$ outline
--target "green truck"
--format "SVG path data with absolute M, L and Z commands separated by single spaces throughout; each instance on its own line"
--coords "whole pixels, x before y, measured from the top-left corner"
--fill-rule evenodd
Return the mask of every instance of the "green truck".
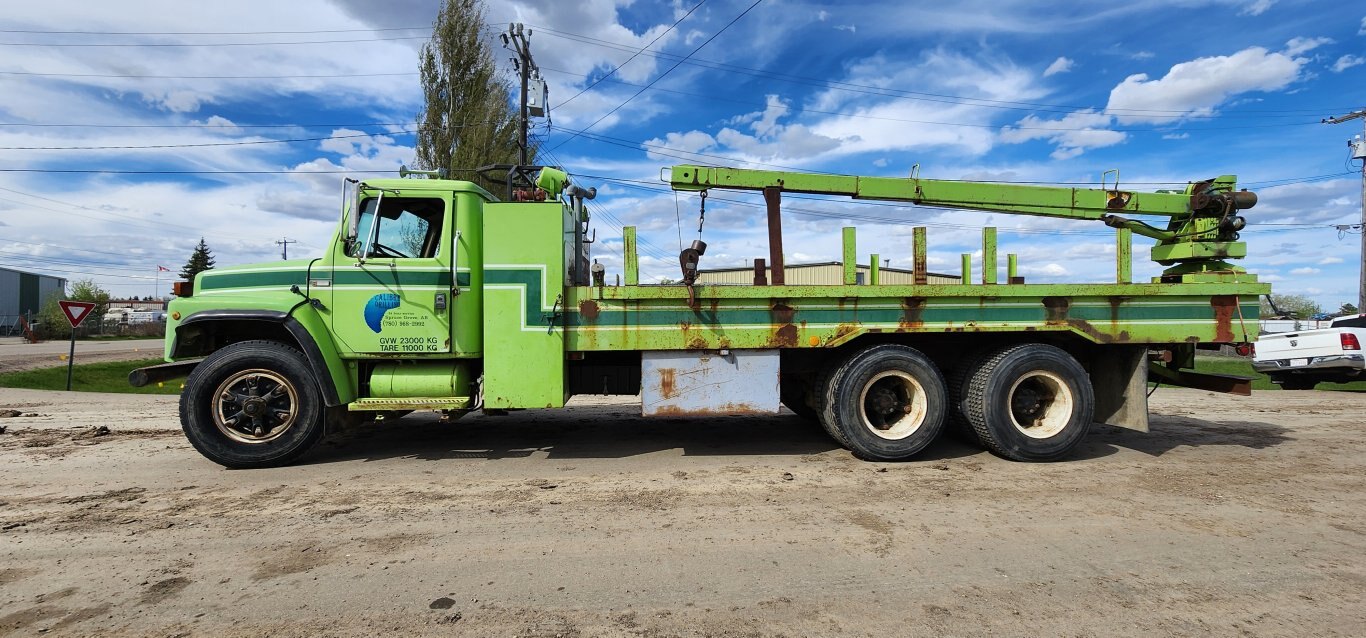
M 1146 392 L 1150 381 L 1247 394 L 1248 379 L 1194 372 L 1196 350 L 1231 346 L 1245 350 L 1257 333 L 1259 299 L 1270 287 L 1229 261 L 1246 255 L 1241 212 L 1257 201 L 1228 175 L 1168 191 L 1135 192 L 1112 182 L 1084 188 L 924 179 L 777 172 L 683 165 L 669 168 L 665 181 L 680 192 L 761 191 L 766 202 L 770 257 L 756 260 L 754 285 L 703 285 L 696 278 L 707 247 L 700 240 L 680 253 L 680 281 L 666 285 L 639 282 L 635 228 L 624 228 L 622 279 L 609 283 L 591 258 L 590 216 L 584 201 L 596 195 L 554 167 L 510 167 L 502 198 L 468 181 L 435 178 L 346 180 L 340 223 L 321 257 L 215 269 L 178 284 L 168 312 L 165 364 L 133 371 L 134 386 L 188 375 L 180 399 L 180 418 L 189 441 L 209 459 L 228 467 L 273 467 L 295 460 L 336 424 L 423 409 L 457 415 L 559 407 L 578 394 L 640 395 L 643 416 L 777 414 L 783 405 L 865 460 L 910 459 L 948 429 L 1010 460 L 1043 461 L 1066 457 L 1095 422 L 1148 431 Z M 1114 283 L 1034 284 L 1017 276 L 1014 254 L 1000 279 L 995 228 L 984 228 L 980 280 L 965 254 L 960 284 L 927 283 L 925 228 L 913 231 L 914 284 L 880 284 L 878 256 L 869 256 L 866 280 L 859 275 L 856 228 L 844 228 L 842 285 L 785 284 L 781 209 L 784 193 L 832 195 L 921 205 L 1097 221 L 1115 229 Z M 1156 239 L 1151 258 L 1169 268 L 1149 282 L 1131 282 L 1132 233 Z

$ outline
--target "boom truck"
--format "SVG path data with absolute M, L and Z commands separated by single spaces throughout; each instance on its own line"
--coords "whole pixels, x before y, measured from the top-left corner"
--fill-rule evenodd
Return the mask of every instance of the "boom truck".
M 634 226 L 623 229 L 624 282 L 610 286 L 591 263 L 590 215 L 584 201 L 596 195 L 553 167 L 508 167 L 502 199 L 470 182 L 438 178 L 346 180 L 340 224 L 321 257 L 215 269 L 178 284 L 169 309 L 164 364 L 131 372 L 134 386 L 187 375 L 179 406 L 184 432 L 201 454 L 227 467 L 284 465 L 311 448 L 330 425 L 416 410 L 438 410 L 447 416 L 561 406 L 577 394 L 640 395 L 643 416 L 776 414 L 783 404 L 865 460 L 910 459 L 949 427 L 1008 460 L 1045 461 L 1063 458 L 1096 421 L 1147 432 L 1148 382 L 1249 394 L 1249 379 L 1194 372 L 1196 350 L 1231 345 L 1246 349 L 1257 333 L 1259 299 L 1270 287 L 1231 262 L 1247 254 L 1237 235 L 1257 197 L 1226 176 L 1191 183 L 1178 191 L 1136 192 L 1109 181 L 1087 188 L 927 179 L 849 176 L 682 165 L 668 169 L 667 183 L 680 192 L 720 190 L 760 191 L 766 202 L 771 257 L 756 261 L 755 285 L 704 285 L 696 277 L 707 246 L 699 240 L 680 253 L 681 282 L 667 286 L 640 283 Z M 1008 279 L 1000 282 L 995 228 L 983 228 L 981 281 L 972 278 L 970 255 L 963 255 L 962 282 L 928 284 L 926 228 L 913 230 L 914 284 L 880 284 L 877 257 L 870 258 L 868 281 L 857 279 L 856 228 L 842 229 L 843 284 L 785 284 L 780 210 L 785 193 L 821 194 L 932 206 L 1102 222 L 1115 230 L 1115 283 L 1035 284 L 1016 277 L 1016 256 L 1009 255 Z M 1132 234 L 1155 238 L 1150 257 L 1168 268 L 1148 282 L 1131 281 Z

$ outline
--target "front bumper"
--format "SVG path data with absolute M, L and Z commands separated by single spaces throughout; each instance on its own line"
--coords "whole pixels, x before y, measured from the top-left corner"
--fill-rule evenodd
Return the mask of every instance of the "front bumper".
M 1254 361 L 1252 365 L 1255 371 L 1264 373 L 1277 372 L 1312 372 L 1325 371 L 1340 372 L 1346 370 L 1366 371 L 1366 355 L 1359 354 L 1307 357 L 1304 365 L 1291 365 L 1296 359 L 1284 359 L 1260 361 Z

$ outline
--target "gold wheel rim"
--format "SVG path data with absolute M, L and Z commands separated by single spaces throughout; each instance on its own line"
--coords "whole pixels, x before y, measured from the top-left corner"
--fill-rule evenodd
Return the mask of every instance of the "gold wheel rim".
M 249 444 L 261 444 L 277 439 L 291 429 L 298 420 L 298 393 L 294 385 L 277 373 L 262 369 L 249 369 L 231 375 L 219 385 L 214 394 L 213 420 L 220 432 L 233 441 Z

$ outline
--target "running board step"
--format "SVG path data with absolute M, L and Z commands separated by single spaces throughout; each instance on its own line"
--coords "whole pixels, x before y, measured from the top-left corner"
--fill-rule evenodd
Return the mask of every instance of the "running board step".
M 407 397 L 405 398 L 367 398 L 359 399 L 347 405 L 348 411 L 376 411 L 399 410 L 432 409 L 437 410 L 453 410 L 468 409 L 472 404 L 472 397 Z

